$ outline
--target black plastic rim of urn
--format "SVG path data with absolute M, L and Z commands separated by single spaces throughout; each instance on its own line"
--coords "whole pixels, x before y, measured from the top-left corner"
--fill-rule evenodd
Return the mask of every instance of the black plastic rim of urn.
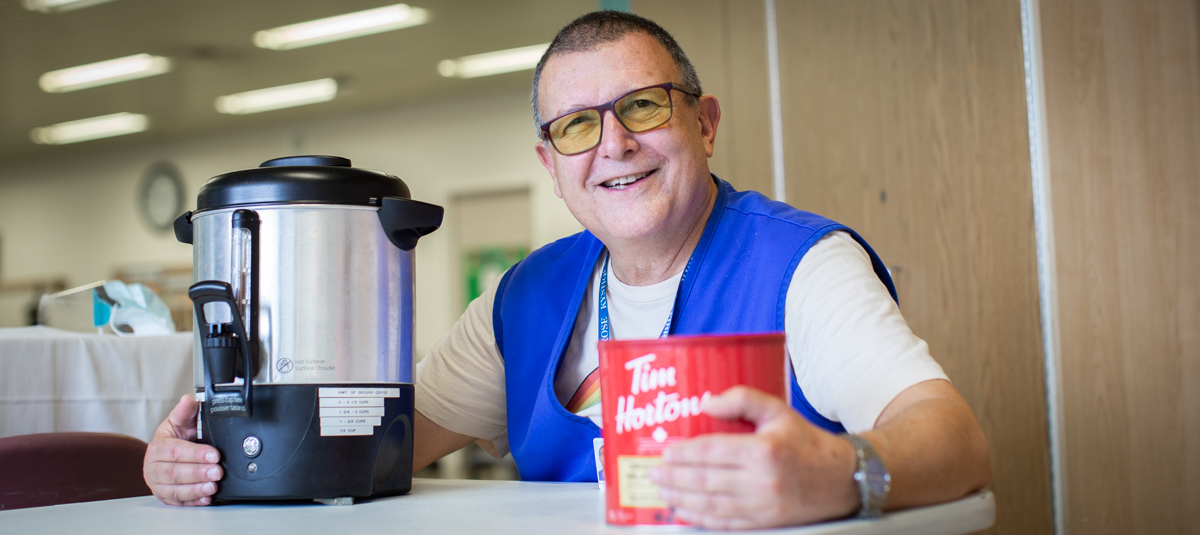
M 197 212 L 252 205 L 304 204 L 377 205 L 383 197 L 411 198 L 409 188 L 400 178 L 377 171 L 352 167 L 349 159 L 335 156 L 305 155 L 279 158 L 266 161 L 259 167 L 230 172 L 211 178 L 201 187 L 197 197 Z

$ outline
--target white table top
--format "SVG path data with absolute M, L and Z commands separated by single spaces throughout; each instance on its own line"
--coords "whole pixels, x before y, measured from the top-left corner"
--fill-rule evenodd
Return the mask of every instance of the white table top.
M 490 535 L 586 534 L 599 533 L 626 534 L 637 531 L 663 532 L 664 528 L 633 529 L 608 526 L 603 521 L 603 496 L 594 483 L 545 483 L 500 481 L 417 479 L 409 495 L 378 499 L 349 506 L 331 506 L 307 503 L 226 505 L 200 508 L 181 508 L 165 506 L 152 496 L 8 511 L 0 511 L 0 533 L 83 534 L 150 534 L 281 533 L 343 535 L 364 535 L 370 533 L 396 533 L 445 534 L 474 533 Z M 995 514 L 993 495 L 985 491 L 954 502 L 888 514 L 878 520 L 848 520 L 798 528 L 754 532 L 804 535 L 853 534 L 965 534 L 992 526 Z M 667 528 L 671 532 L 691 530 Z

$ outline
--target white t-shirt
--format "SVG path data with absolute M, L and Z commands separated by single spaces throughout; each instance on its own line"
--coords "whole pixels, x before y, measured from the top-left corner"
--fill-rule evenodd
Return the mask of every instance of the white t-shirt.
M 785 305 L 786 345 L 800 388 L 811 405 L 824 417 L 841 423 L 849 432 L 856 433 L 871 429 L 886 406 L 902 391 L 923 381 L 948 378 L 929 354 L 927 344 L 911 332 L 887 290 L 874 273 L 868 254 L 849 234 L 839 231 L 820 239 L 802 258 L 789 285 Z M 495 284 L 470 304 L 461 318 L 417 366 L 416 409 L 443 428 L 484 440 L 494 454 L 508 452 L 504 363 L 495 342 L 492 313 L 496 290 Z M 610 324 L 613 339 L 645 339 L 658 337 L 673 306 L 681 274 L 659 283 L 641 288 L 620 282 L 610 268 L 608 279 Z M 574 332 L 555 383 L 555 394 L 564 405 L 598 364 L 596 315 L 603 254 L 594 269 L 590 290 L 581 305 Z M 600 403 L 580 413 L 600 425 Z

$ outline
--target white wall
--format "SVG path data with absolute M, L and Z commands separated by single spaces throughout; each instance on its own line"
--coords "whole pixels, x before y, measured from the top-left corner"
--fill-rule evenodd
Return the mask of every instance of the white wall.
M 176 163 L 185 177 L 189 209 L 194 207 L 196 194 L 203 181 L 220 173 L 253 166 L 273 157 L 295 154 L 329 154 L 349 157 L 355 166 L 381 170 L 398 176 L 410 186 L 413 198 L 449 207 L 454 194 L 527 186 L 530 190 L 533 248 L 582 229 L 554 194 L 549 177 L 536 159 L 527 92 L 509 91 L 300 123 L 284 127 L 204 137 L 70 159 L 48 160 L 5 166 L 0 172 L 0 236 L 4 237 L 0 271 L 7 280 L 62 274 L 72 286 L 110 277 L 118 267 L 139 263 L 190 265 L 192 247 L 176 242 L 172 234 L 152 234 L 137 214 L 136 197 L 141 175 L 152 162 L 163 159 Z M 422 356 L 438 336 L 447 331 L 462 309 L 455 290 L 461 283 L 449 274 L 458 273 L 450 232 L 441 231 L 424 238 L 418 248 L 417 334 L 416 349 Z M 11 296 L 0 296 L 0 326 L 18 325 L 24 319 Z

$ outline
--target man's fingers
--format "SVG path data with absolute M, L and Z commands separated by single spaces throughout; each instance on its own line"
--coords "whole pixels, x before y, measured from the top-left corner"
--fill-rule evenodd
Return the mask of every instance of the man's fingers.
M 219 481 L 223 474 L 221 467 L 216 464 L 220 454 L 212 446 L 196 444 L 173 438 L 158 438 L 150 445 L 144 466 L 144 476 L 148 485 L 161 497 L 159 487 L 197 484 Z M 176 503 L 190 501 L 189 499 L 172 499 Z
M 662 458 L 665 464 L 683 464 L 717 466 L 743 466 L 747 455 L 752 453 L 755 449 L 760 447 L 753 435 L 743 434 L 726 434 L 716 433 L 697 437 L 674 444 L 663 452 Z
M 745 481 L 745 471 L 737 469 L 691 465 L 674 465 L 665 463 L 651 469 L 651 477 L 654 482 L 662 487 L 691 492 L 701 492 L 720 493 L 737 491 L 753 484 Z
M 218 462 L 220 458 L 218 450 L 211 445 L 199 444 L 176 438 L 161 438 L 153 441 L 150 446 L 147 458 L 148 462 L 164 462 L 214 464 Z
M 181 463 L 159 463 L 158 469 L 162 477 L 161 482 L 171 485 L 181 485 L 219 481 L 223 472 L 220 466 L 216 465 Z
M 211 482 L 186 485 L 164 485 L 157 488 L 155 494 L 160 500 L 169 505 L 182 506 L 189 506 L 208 505 L 211 501 L 211 497 L 216 491 L 216 484 Z
M 220 480 L 223 474 L 221 467 L 217 465 L 182 463 L 156 462 L 145 465 L 144 475 L 148 485 L 153 489 L 159 486 L 200 484 L 207 482 L 215 482 Z
M 709 515 L 721 517 L 733 517 L 745 515 L 746 509 L 737 496 L 720 493 L 692 492 L 676 489 L 660 488 L 660 497 L 677 510 L 683 510 L 697 512 L 703 512 Z
M 211 497 L 216 491 L 216 484 L 210 482 L 185 485 L 162 485 L 156 488 L 155 494 L 160 500 L 169 505 L 186 506 L 208 505 L 211 501 Z
M 212 501 L 211 497 L 207 496 L 196 500 L 180 503 L 179 505 L 184 507 L 188 507 L 205 506 L 210 505 Z
M 788 406 L 780 399 L 753 388 L 742 386 L 735 386 L 716 396 L 709 399 L 704 405 L 704 412 L 713 417 L 725 420 L 746 420 L 758 426 L 789 410 Z

